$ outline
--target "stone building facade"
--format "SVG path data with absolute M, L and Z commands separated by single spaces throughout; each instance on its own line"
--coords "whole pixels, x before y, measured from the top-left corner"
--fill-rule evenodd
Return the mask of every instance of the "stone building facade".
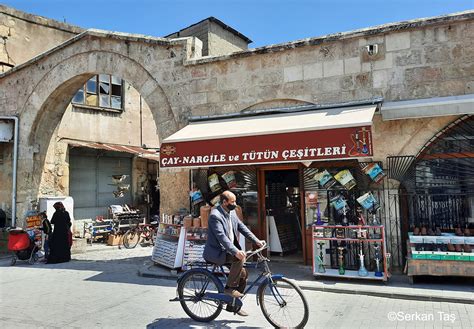
M 1 75 L 0 86 L 1 115 L 17 115 L 20 119 L 20 130 L 18 207 L 25 208 L 29 200 L 41 194 L 43 172 L 48 160 L 48 147 L 74 93 L 92 74 L 104 73 L 118 75 L 132 85 L 148 105 L 159 142 L 186 125 L 189 116 L 205 116 L 293 105 L 342 103 L 383 97 L 385 103 L 474 94 L 474 12 L 470 11 L 451 15 L 391 24 L 236 52 L 223 55 L 202 57 L 203 42 L 194 36 L 173 39 L 149 37 L 92 30 L 82 32 Z M 471 110 L 451 108 L 442 111 L 432 108 L 409 117 L 398 116 L 387 121 L 382 111 L 374 116 L 374 160 L 385 162 L 388 155 L 416 155 L 426 143 L 445 126 Z M 173 212 L 188 203 L 189 176 L 189 170 L 160 171 L 161 207 L 163 212 Z M 370 56 L 367 51 L 377 46 L 377 54 Z

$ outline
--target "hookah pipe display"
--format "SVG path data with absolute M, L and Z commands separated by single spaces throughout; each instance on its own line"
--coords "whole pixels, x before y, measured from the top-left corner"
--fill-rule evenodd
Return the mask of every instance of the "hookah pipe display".
M 320 226 L 324 224 L 324 223 L 321 219 L 321 214 L 320 209 L 319 202 L 317 202 L 317 211 L 315 213 L 316 217 L 316 221 L 315 224 L 316 225 Z
M 318 273 L 323 273 L 327 272 L 325 270 L 323 256 L 323 249 L 322 249 L 325 242 L 318 242 L 318 244 L 320 248 L 320 256 L 319 254 L 317 261 L 318 259 Z
M 381 266 L 380 251 L 381 247 L 376 243 L 374 245 L 375 260 L 376 264 L 375 275 L 377 277 L 382 277 L 383 275 L 382 269 Z
M 365 226 L 366 224 L 365 218 L 363 217 L 362 210 L 359 206 L 357 209 L 358 217 L 358 225 L 361 226 Z
M 339 247 L 337 247 L 338 253 L 339 253 L 338 257 L 339 261 L 339 273 L 340 275 L 344 275 L 345 273 L 344 259 L 344 255 L 345 247 L 343 246 Z
M 381 224 L 378 220 L 376 216 L 377 208 L 376 210 L 375 203 L 370 211 L 372 215 L 372 223 L 370 223 L 374 226 L 380 226 Z M 373 238 L 378 239 L 382 238 L 381 237 L 381 233 L 377 233 L 376 230 L 378 229 L 374 228 L 373 231 Z
M 349 224 L 346 214 L 347 214 L 346 205 L 344 205 L 343 208 L 343 218 L 342 225 L 344 226 L 348 226 Z
M 364 261 L 363 246 L 361 242 L 360 244 L 360 251 L 359 255 L 360 263 L 360 267 L 358 271 L 358 275 L 362 277 L 364 277 L 368 276 L 368 272 L 366 268 L 365 267 Z

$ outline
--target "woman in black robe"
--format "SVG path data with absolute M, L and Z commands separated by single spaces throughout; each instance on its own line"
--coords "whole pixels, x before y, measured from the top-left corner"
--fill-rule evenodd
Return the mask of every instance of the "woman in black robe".
M 70 261 L 71 257 L 71 248 L 69 238 L 71 224 L 71 220 L 69 214 L 66 210 L 61 202 L 56 202 L 53 206 L 56 210 L 52 217 L 51 222 L 54 226 L 54 229 L 52 235 L 49 240 L 50 253 L 47 262 L 50 264 L 66 262 Z

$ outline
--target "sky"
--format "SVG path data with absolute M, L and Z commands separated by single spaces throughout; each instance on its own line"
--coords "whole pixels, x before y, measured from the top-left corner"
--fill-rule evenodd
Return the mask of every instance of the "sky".
M 188 26 L 210 16 L 214 16 L 254 41 L 248 47 L 253 48 L 273 44 L 286 42 L 333 33 L 342 32 L 388 23 L 418 18 L 434 16 L 474 9 L 474 0 L 193 0 L 40 0 L 3 0 L 2 4 L 30 13 L 62 21 L 85 28 L 92 28 L 157 36 L 164 36 Z

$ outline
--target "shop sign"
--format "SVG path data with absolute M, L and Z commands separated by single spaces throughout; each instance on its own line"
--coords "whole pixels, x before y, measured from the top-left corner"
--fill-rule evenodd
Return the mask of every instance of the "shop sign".
M 248 164 L 256 164 L 313 161 L 332 159 L 343 159 L 359 157 L 369 157 L 373 155 L 372 139 L 370 126 L 363 126 L 359 127 L 341 128 L 336 129 L 294 132 L 268 135 L 246 136 L 207 140 L 184 141 L 172 143 L 163 143 L 160 150 L 160 168 L 199 167 Z
M 27 229 L 30 229 L 43 226 L 42 225 L 42 217 L 39 215 L 32 215 L 34 216 L 30 216 L 26 217 L 26 221 Z

